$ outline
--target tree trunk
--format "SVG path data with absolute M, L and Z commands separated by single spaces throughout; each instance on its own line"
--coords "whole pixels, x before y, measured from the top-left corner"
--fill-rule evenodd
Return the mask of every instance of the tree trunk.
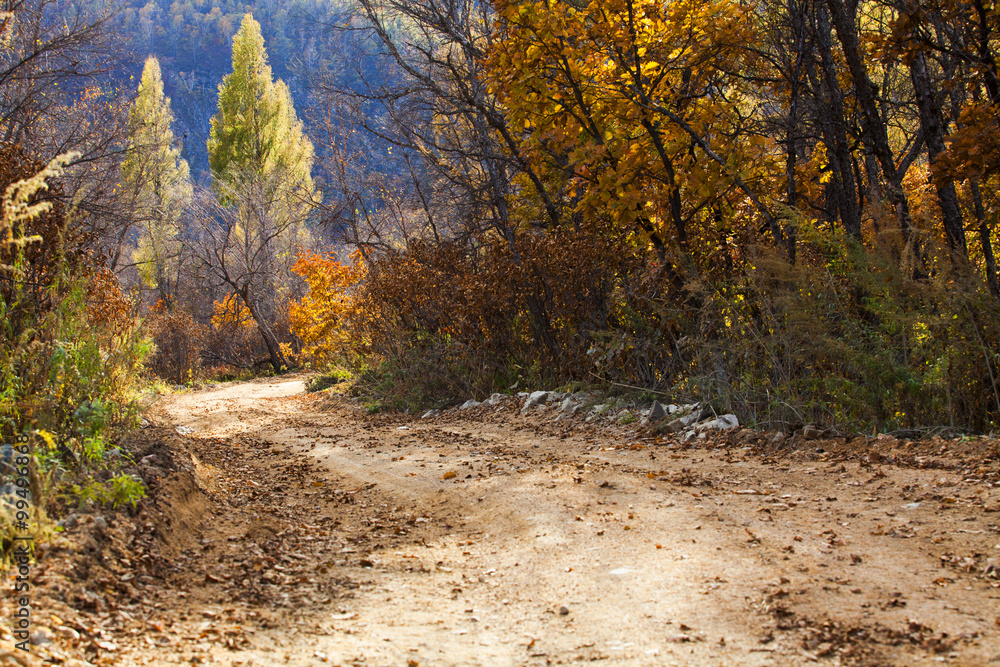
M 250 297 L 249 287 L 245 285 L 239 293 L 256 324 L 268 351 L 270 363 L 276 374 L 288 368 L 288 363 L 281 351 L 280 346 L 275 335 L 268 325 L 255 300 Z
M 973 5 L 976 12 L 978 21 L 977 28 L 977 53 L 983 67 L 984 84 L 991 101 L 995 105 L 1000 104 L 1000 81 L 998 81 L 997 65 L 990 44 L 992 38 L 990 26 L 991 25 L 990 12 L 985 6 L 983 0 L 974 0 Z M 994 12 L 993 21 L 997 18 Z M 994 4 L 993 12 L 997 11 Z
M 878 94 L 877 88 L 869 76 L 861 54 L 856 26 L 856 5 L 852 4 L 849 10 L 842 0 L 826 0 L 846 61 L 854 83 L 855 96 L 862 113 L 863 139 L 878 161 L 884 177 L 888 199 L 894 210 L 905 244 L 918 256 L 917 240 L 912 231 L 912 223 L 907 199 L 902 184 L 903 174 L 896 167 L 888 138 L 888 131 L 879 111 L 877 98 Z
M 667 153 L 658 128 L 648 119 L 643 118 L 639 121 L 652 141 L 665 171 L 670 192 L 669 196 L 670 204 L 670 216 L 676 230 L 678 245 L 686 255 L 689 251 L 686 225 L 682 215 L 682 203 L 679 188 L 676 183 L 676 176 L 673 162 Z
M 927 66 L 926 57 L 923 53 L 917 53 L 909 66 L 917 102 L 920 119 L 929 162 L 932 167 L 938 155 L 945 151 L 945 130 Z M 944 227 L 949 248 L 959 261 L 967 259 L 968 253 L 962 215 L 955 186 L 952 180 L 942 183 L 935 178 L 935 185 L 942 214 Z
M 832 51 L 832 32 L 825 6 L 819 5 L 817 9 L 817 44 L 820 50 L 822 70 L 822 102 L 819 106 L 820 125 L 823 129 L 824 141 L 828 150 L 830 167 L 833 173 L 829 194 L 834 201 L 844 228 L 849 235 L 860 240 L 861 234 L 861 220 L 857 200 L 850 148 L 847 138 L 847 124 L 843 101 L 843 95 L 838 82 L 836 66 Z
M 789 79 L 789 111 L 786 119 L 785 138 L 786 202 L 792 210 L 797 210 L 799 197 L 795 172 L 799 154 L 799 102 L 803 85 L 802 75 L 805 58 L 805 17 L 802 5 L 793 0 L 787 2 L 787 10 L 791 27 L 791 35 L 794 45 L 795 61 Z M 789 262 L 793 265 L 796 261 L 797 233 L 793 221 L 789 221 L 785 226 L 784 231 Z
M 995 297 L 1000 297 L 1000 286 L 998 280 L 995 258 L 992 247 L 991 230 L 985 215 L 981 192 L 978 183 L 973 180 L 971 187 L 980 240 L 983 253 L 985 266 L 984 268 L 986 281 L 990 291 Z

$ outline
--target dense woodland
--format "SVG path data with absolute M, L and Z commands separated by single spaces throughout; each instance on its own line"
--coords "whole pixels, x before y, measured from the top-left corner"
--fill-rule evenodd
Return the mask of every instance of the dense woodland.
M 173 2 L 103 4 L 98 0 L 5 0 L 0 20 L 1 355 L 0 431 L 5 439 L 29 430 L 43 442 L 40 471 L 98 465 L 113 428 L 133 422 L 142 385 L 158 377 L 173 385 L 300 367 L 346 372 L 381 406 L 415 408 L 530 387 L 591 384 L 711 403 L 750 424 L 782 428 L 812 423 L 840 430 L 990 432 L 1000 419 L 1000 313 L 996 258 L 1000 170 L 1000 12 L 989 0 L 788 0 L 593 0 L 355 0 L 354 4 Z

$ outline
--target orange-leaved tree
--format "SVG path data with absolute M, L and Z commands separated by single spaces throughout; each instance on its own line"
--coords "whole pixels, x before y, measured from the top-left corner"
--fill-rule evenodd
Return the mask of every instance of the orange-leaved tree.
M 206 348 L 203 353 L 207 360 L 232 366 L 246 368 L 260 365 L 262 359 L 268 352 L 259 334 L 258 326 L 249 309 L 237 295 L 229 291 L 221 300 L 214 301 L 210 329 L 206 334 Z M 273 328 L 281 327 L 281 315 L 267 324 Z
M 247 336 L 253 330 L 254 324 L 253 319 L 249 311 L 231 291 L 220 301 L 214 301 L 213 307 L 212 325 L 218 329 L 229 327 L 247 331 Z
M 358 253 L 351 256 L 352 264 L 343 264 L 331 253 L 319 254 L 306 250 L 299 252 L 292 271 L 306 280 L 308 292 L 301 300 L 289 302 L 289 323 L 292 332 L 301 339 L 303 346 L 301 354 L 303 360 L 318 366 L 327 365 L 344 353 L 351 337 L 348 326 L 357 309 L 357 302 L 353 290 L 365 274 L 365 267 Z

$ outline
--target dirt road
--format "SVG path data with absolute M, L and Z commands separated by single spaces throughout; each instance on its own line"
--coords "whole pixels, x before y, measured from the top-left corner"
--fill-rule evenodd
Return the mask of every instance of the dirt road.
M 520 416 L 518 400 L 420 419 L 403 415 L 370 415 L 349 401 L 304 394 L 301 379 L 271 379 L 165 397 L 157 403 L 137 448 L 141 468 L 158 496 L 120 550 L 128 566 L 105 562 L 107 584 L 123 600 L 90 610 L 102 623 L 104 647 L 85 646 L 90 660 L 112 664 L 355 665 L 542 665 L 597 661 L 615 665 L 1000 664 L 1000 474 L 996 444 L 987 440 L 910 442 L 888 439 L 816 440 L 775 449 L 767 435 L 745 430 L 689 447 L 668 438 L 645 436 L 640 427 L 586 424 L 582 418 L 558 421 L 552 408 Z

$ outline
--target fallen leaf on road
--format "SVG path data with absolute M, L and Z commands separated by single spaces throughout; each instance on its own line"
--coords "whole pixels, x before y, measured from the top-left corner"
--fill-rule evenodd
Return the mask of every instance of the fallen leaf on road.
M 332 614 L 328 617 L 330 621 L 331 620 L 353 620 L 358 617 L 358 613 L 338 613 L 336 614 Z

